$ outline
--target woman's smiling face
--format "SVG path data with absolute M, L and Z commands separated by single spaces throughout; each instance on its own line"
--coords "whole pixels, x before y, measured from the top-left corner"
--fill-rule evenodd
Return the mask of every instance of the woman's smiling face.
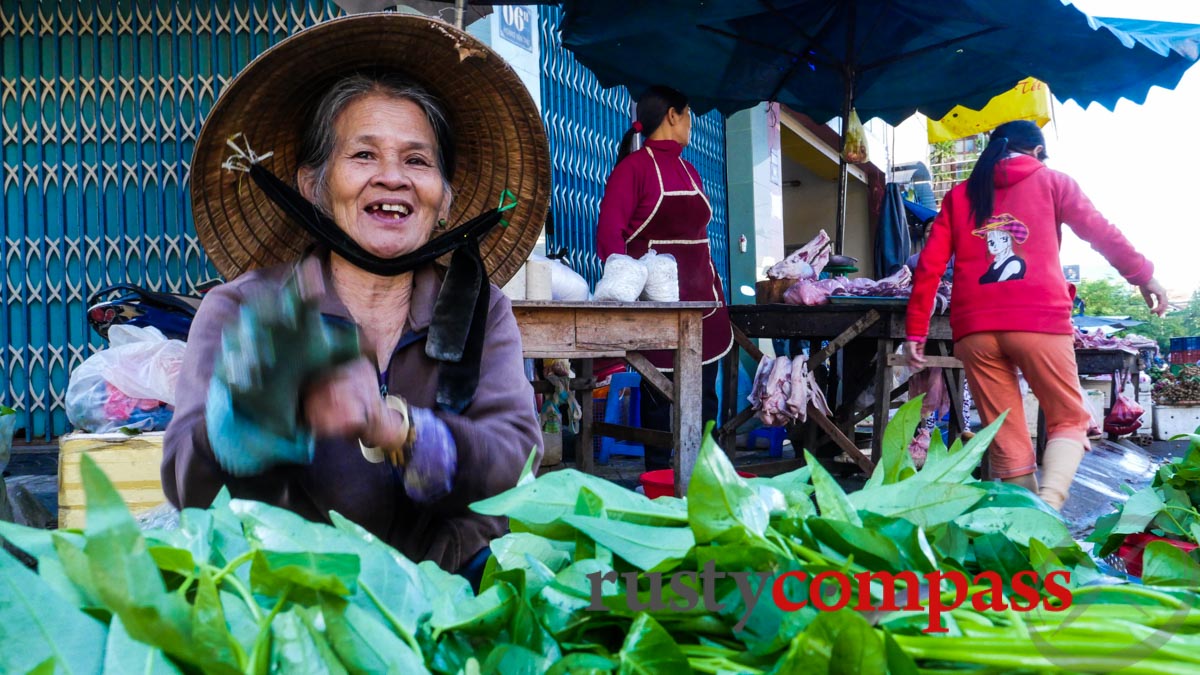
M 381 258 L 393 258 L 415 251 L 427 242 L 438 220 L 447 217 L 450 205 L 449 195 L 438 160 L 437 137 L 422 107 L 411 101 L 372 92 L 349 102 L 333 120 L 335 144 L 327 165 L 325 190 L 314 190 L 314 172 L 301 169 L 300 185 L 309 200 L 322 191 L 326 198 L 323 206 L 337 225 L 365 250 Z

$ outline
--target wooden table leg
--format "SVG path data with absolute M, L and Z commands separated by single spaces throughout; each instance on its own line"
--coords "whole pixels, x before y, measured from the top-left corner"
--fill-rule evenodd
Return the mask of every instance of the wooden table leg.
M 585 390 L 580 392 L 581 400 L 581 417 L 579 431 L 576 438 L 576 466 L 578 470 L 589 474 L 594 473 L 593 428 L 592 430 L 594 411 L 594 390 Z M 577 375 L 585 380 L 591 380 L 593 376 L 593 359 L 581 359 L 580 364 L 580 373 Z
M 875 386 L 875 408 L 873 424 L 872 447 L 871 461 L 877 465 L 881 460 L 884 431 L 887 425 L 891 402 L 890 400 L 892 367 L 888 363 L 888 357 L 892 352 L 894 344 L 893 340 L 885 338 L 877 341 L 877 372 Z
M 673 466 L 675 470 L 675 496 L 686 497 L 687 486 L 696 461 L 703 435 L 702 404 L 702 346 L 701 315 L 700 311 L 684 311 L 679 314 L 679 325 L 678 346 L 675 354 L 674 365 L 675 413 L 672 417 L 673 435 L 676 443 L 673 458 Z
M 740 365 L 739 360 L 739 346 L 735 343 L 723 359 L 722 364 L 723 377 L 722 406 L 723 410 L 721 416 L 722 421 L 727 424 L 737 416 L 738 410 L 738 386 Z M 735 425 L 729 432 L 717 438 L 723 449 L 732 462 L 736 452 L 736 443 L 737 429 Z

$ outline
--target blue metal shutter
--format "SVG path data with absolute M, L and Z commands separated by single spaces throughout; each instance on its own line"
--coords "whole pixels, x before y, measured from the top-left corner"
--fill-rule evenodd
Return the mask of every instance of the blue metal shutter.
M 604 90 L 591 72 L 577 62 L 572 54 L 562 46 L 560 32 L 562 11 L 557 7 L 543 6 L 539 8 L 542 114 L 548 132 L 552 164 L 552 184 L 551 214 L 554 224 L 554 235 L 548 239 L 548 249 L 568 248 L 568 262 L 594 286 L 602 272 L 602 262 L 595 253 L 595 229 L 606 180 L 614 164 L 620 140 L 632 121 L 633 105 L 628 91 L 622 86 Z M 728 222 L 725 151 L 725 121 L 717 111 L 694 117 L 691 143 L 683 155 L 700 171 L 704 189 L 713 206 L 714 216 L 709 228 L 714 263 L 728 294 Z
M 228 0 L 224 2 L 80 0 L 6 2 L 0 13 L 0 110 L 3 126 L 3 207 L 0 211 L 0 261 L 4 272 L 0 301 L 0 400 L 22 411 L 26 439 L 56 437 L 69 429 L 64 405 L 69 373 L 102 344 L 86 323 L 86 297 L 103 286 L 125 281 L 164 291 L 189 292 L 198 282 L 217 276 L 194 237 L 187 180 L 190 157 L 203 120 L 225 84 L 255 56 L 293 32 L 342 13 L 330 0 Z

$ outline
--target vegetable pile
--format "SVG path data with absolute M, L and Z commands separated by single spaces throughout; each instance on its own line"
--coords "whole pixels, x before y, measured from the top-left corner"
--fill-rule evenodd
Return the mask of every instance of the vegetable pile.
M 1200 366 L 1176 366 L 1171 367 L 1170 371 L 1161 374 L 1152 387 L 1152 399 L 1156 405 L 1200 405 Z
M 1129 493 L 1128 499 L 1117 507 L 1113 513 L 1100 518 L 1088 540 L 1101 545 L 1097 555 L 1106 556 L 1116 550 L 1130 534 L 1146 533 L 1200 545 L 1200 435 L 1187 435 L 1193 441 L 1184 456 L 1178 460 L 1164 465 L 1158 469 L 1150 485 L 1138 491 L 1123 486 Z
M 34 573 L 9 553 L 0 554 L 0 667 L 3 672 L 143 673 L 661 673 L 926 672 L 1046 670 L 1097 672 L 1123 668 L 1132 673 L 1200 672 L 1200 616 L 1194 610 L 1200 565 L 1167 544 L 1147 548 L 1145 585 L 1107 576 L 1071 537 L 1059 516 L 1023 488 L 971 478 L 1000 422 L 949 449 L 935 432 L 923 469 L 914 468 L 906 448 L 921 417 L 919 397 L 900 410 L 886 431 L 883 461 L 864 489 L 847 495 L 819 463 L 773 478 L 742 479 L 707 433 L 685 500 L 646 498 L 599 478 L 566 469 L 534 478 L 528 468 L 516 488 L 473 506 L 481 513 L 510 515 L 512 532 L 494 542 L 479 595 L 465 581 L 428 563 L 415 564 L 335 513 L 331 525 L 310 523 L 287 511 L 222 495 L 208 510 L 184 510 L 178 529 L 141 531 L 102 472 L 85 458 L 82 469 L 89 506 L 85 531 L 39 531 L 3 523 L 0 535 L 38 562 Z M 896 593 L 933 610 L 854 610 L 883 603 L 883 584 L 873 583 L 849 606 L 829 612 L 813 608 L 824 594 L 807 595 L 801 584 L 787 589 L 787 605 L 773 598 L 773 581 L 789 573 L 822 574 L 915 573 Z M 1031 573 L 1046 579 L 1055 572 L 1070 573 L 1071 605 L 1051 593 L 1020 608 Z M 938 572 L 965 574 L 970 588 L 928 582 Z M 722 575 L 701 584 L 706 569 Z

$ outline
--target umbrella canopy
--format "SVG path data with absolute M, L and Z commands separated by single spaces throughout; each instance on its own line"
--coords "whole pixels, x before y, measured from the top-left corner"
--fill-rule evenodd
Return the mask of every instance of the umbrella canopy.
M 609 0 L 564 0 L 563 43 L 605 86 L 626 85 L 635 94 L 651 84 L 666 84 L 686 92 L 698 114 L 716 108 L 727 114 L 767 101 L 778 101 L 821 121 L 843 115 L 847 89 L 862 120 L 878 117 L 894 125 L 919 110 L 937 120 L 957 104 L 979 110 L 993 97 L 1029 76 L 1047 83 L 1060 99 L 1112 106 L 1122 97 L 1141 103 L 1151 85 L 1173 88 L 1194 60 L 1177 49 L 1163 48 L 1161 35 L 1143 35 L 1137 29 L 1150 23 L 1131 21 L 1101 23 L 1059 0 L 962 0 L 934 3 L 923 0 L 661 0 L 650 3 L 614 3 Z
M 848 118 L 852 107 L 862 120 L 877 117 L 895 125 L 918 110 L 937 120 L 958 104 L 975 109 L 1030 76 L 1047 83 L 1059 98 L 1113 107 L 1121 97 L 1141 103 L 1151 85 L 1174 88 L 1196 57 L 1180 46 L 1179 35 L 1144 37 L 1134 30 L 1137 24 L 1100 24 L 1062 0 L 959 0 L 935 3 L 924 0 L 666 0 L 640 3 L 616 3 L 609 0 L 564 0 L 563 44 L 608 87 L 625 84 L 635 95 L 651 84 L 664 84 L 686 92 L 696 113 L 717 109 L 727 114 L 767 101 L 778 101 L 817 119 Z M 843 251 L 847 164 L 841 160 L 834 251 Z

